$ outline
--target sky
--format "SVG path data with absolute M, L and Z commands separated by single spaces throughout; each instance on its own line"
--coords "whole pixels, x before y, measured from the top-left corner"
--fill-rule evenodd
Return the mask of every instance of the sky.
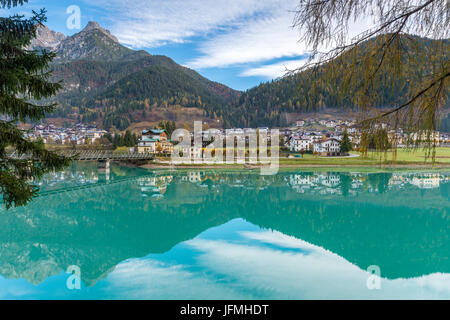
M 209 79 L 220 82 L 238 90 L 245 90 L 259 84 L 282 76 L 287 69 L 291 70 L 301 65 L 307 56 L 307 49 L 299 43 L 299 32 L 291 27 L 298 0 L 135 0 L 131 1 L 115 0 L 29 0 L 28 4 L 13 10 L 0 9 L 0 16 L 4 16 L 17 12 L 29 15 L 32 9 L 46 8 L 47 12 L 47 24 L 50 29 L 69 35 L 79 32 L 81 29 L 68 29 L 67 22 L 71 14 L 66 11 L 72 4 L 80 8 L 82 28 L 90 21 L 95 21 L 115 35 L 122 44 L 133 49 L 143 49 L 152 54 L 168 55 L 178 63 L 193 69 Z

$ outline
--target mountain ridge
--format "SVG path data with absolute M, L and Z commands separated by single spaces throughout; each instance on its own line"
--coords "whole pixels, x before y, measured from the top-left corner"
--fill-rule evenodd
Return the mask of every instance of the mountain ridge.
M 118 39 L 96 22 L 91 21 L 80 32 L 68 37 L 64 37 L 45 27 L 39 29 L 38 37 L 33 43 L 36 50 L 47 49 L 55 52 L 57 56 L 51 66 L 54 81 L 63 81 L 63 90 L 52 100 L 60 104 L 55 113 L 48 116 L 62 118 L 70 121 L 95 122 L 109 129 L 113 126 L 121 130 L 132 123 L 149 120 L 144 115 L 150 115 L 151 120 L 153 111 L 157 113 L 159 108 L 178 107 L 189 113 L 185 108 L 196 108 L 200 110 L 201 120 L 207 120 L 211 123 L 215 122 L 213 110 L 219 106 L 229 104 L 239 96 L 240 92 L 206 78 L 193 70 L 178 64 L 170 58 L 162 55 L 154 55 L 142 50 L 136 51 L 121 45 Z M 120 93 L 127 89 L 128 96 L 120 98 Z M 164 79 L 165 86 L 158 85 L 157 79 Z M 185 120 L 182 115 L 176 122 L 182 122 Z M 120 82 L 124 86 L 120 88 L 114 85 Z M 124 118 L 119 121 L 110 121 L 111 118 L 117 119 Z M 150 90 L 157 86 L 160 91 Z M 169 86 L 175 83 L 177 87 Z
M 93 122 L 107 129 L 115 128 L 123 131 L 130 126 L 137 127 L 153 126 L 162 120 L 174 120 L 179 127 L 193 120 L 192 115 L 195 114 L 195 120 L 202 120 L 213 126 L 231 127 L 285 126 L 291 124 L 305 113 L 316 112 L 330 108 L 346 110 L 343 105 L 324 84 L 313 85 L 308 72 L 303 72 L 267 82 L 241 92 L 205 78 L 195 71 L 178 64 L 168 56 L 154 55 L 142 50 L 138 51 L 122 46 L 115 36 L 95 22 L 89 22 L 85 28 L 73 36 L 67 37 L 47 29 L 38 31 L 38 39 L 32 43 L 53 49 L 58 55 L 51 66 L 53 70 L 53 81 L 64 80 L 64 89 L 52 100 L 60 104 L 55 113 L 48 116 L 71 122 Z M 406 96 L 408 79 L 401 79 L 400 86 L 394 86 L 396 90 L 386 87 L 377 92 L 380 98 L 378 107 L 387 107 L 400 102 Z M 434 41 L 444 41 L 444 45 L 449 45 L 449 39 L 435 40 L 416 37 L 412 37 L 420 50 L 425 50 Z M 351 109 L 357 107 L 349 105 L 349 101 L 343 101 Z M 412 70 L 416 70 L 417 66 L 408 66 Z
M 318 112 L 329 108 L 340 109 L 349 111 L 356 110 L 358 106 L 353 105 L 351 100 L 352 88 L 348 90 L 347 97 L 343 99 L 330 89 L 325 79 L 328 64 L 324 64 L 311 75 L 312 70 L 308 70 L 287 76 L 277 80 L 268 81 L 243 92 L 238 99 L 223 109 L 219 115 L 224 118 L 224 125 L 228 127 L 285 126 L 293 123 L 296 119 L 289 119 L 291 114 Z M 389 108 L 404 103 L 407 99 L 409 85 L 419 83 L 425 74 L 430 71 L 433 67 L 429 61 L 417 61 L 417 65 L 403 65 L 410 72 L 407 77 L 403 76 L 393 80 L 390 74 L 380 72 L 379 76 L 383 81 L 383 87 L 375 92 L 377 100 L 373 107 L 380 109 Z M 407 35 L 402 37 L 404 54 L 414 54 L 416 49 L 423 53 L 434 45 L 440 43 L 449 49 L 443 58 L 449 59 L 450 46 L 450 39 L 440 39 L 436 40 Z M 371 41 L 375 41 L 377 36 L 361 44 L 360 49 L 365 50 L 371 47 L 366 45 Z M 449 98 L 444 108 L 449 109 Z M 414 73 L 414 78 L 410 76 Z

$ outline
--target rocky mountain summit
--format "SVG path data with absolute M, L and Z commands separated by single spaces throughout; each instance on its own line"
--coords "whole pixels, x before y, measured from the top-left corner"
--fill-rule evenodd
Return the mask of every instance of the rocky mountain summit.
M 134 51 L 125 47 L 121 46 L 117 38 L 111 34 L 109 30 L 103 28 L 96 22 L 90 21 L 84 29 L 72 36 L 67 37 L 61 33 L 50 30 L 47 26 L 39 26 L 37 29 L 37 37 L 31 41 L 30 49 L 40 50 L 44 49 L 56 52 L 57 56 L 54 62 L 67 62 L 81 59 L 85 59 L 107 61 L 123 58 L 127 55 L 134 53 Z
M 193 70 L 180 65 L 167 56 L 153 55 L 143 50 L 137 51 L 121 45 L 115 36 L 95 22 L 89 22 L 85 28 L 76 34 L 63 38 L 47 29 L 38 33 L 34 49 L 47 48 L 55 52 L 56 56 L 51 65 L 54 81 L 62 81 L 64 87 L 54 99 L 61 106 L 52 114 L 56 117 L 71 121 L 95 122 L 105 128 L 113 126 L 122 130 L 134 123 L 149 120 L 163 108 L 186 108 L 186 114 L 195 109 L 202 114 L 202 118 L 213 118 L 215 109 L 227 104 L 238 97 L 240 93 L 224 85 L 209 80 Z M 163 118 L 172 118 L 180 122 L 186 120 L 167 113 Z
M 62 33 L 53 31 L 48 28 L 49 27 L 43 26 L 38 26 L 36 31 L 37 37 L 31 41 L 30 49 L 44 49 L 48 50 L 55 51 L 59 45 L 66 37 Z
M 56 49 L 58 62 L 65 61 L 72 61 L 82 59 L 105 61 L 115 60 L 123 58 L 127 55 L 132 54 L 134 51 L 120 45 L 119 40 L 107 30 L 99 26 L 99 24 L 95 22 L 89 22 L 87 26 L 80 32 L 72 36 L 66 38 L 60 43 Z

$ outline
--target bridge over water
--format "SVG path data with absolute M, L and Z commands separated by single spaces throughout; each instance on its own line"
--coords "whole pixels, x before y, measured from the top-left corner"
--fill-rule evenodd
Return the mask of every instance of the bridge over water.
M 51 190 L 41 191 L 39 192 L 38 197 L 44 197 L 58 194 L 78 192 L 79 191 L 83 191 L 90 189 L 96 189 L 117 184 L 131 183 L 151 177 L 156 176 L 152 173 L 150 174 L 141 175 L 135 176 L 122 178 L 111 180 L 108 179 L 104 181 L 73 186 L 60 188 Z
M 97 161 L 99 164 L 99 168 L 103 169 L 108 169 L 111 161 L 136 161 L 155 160 L 155 154 L 151 153 L 125 152 L 103 151 L 95 151 L 97 150 L 89 151 L 67 150 L 65 151 L 57 151 L 58 154 L 72 159 L 76 161 Z M 16 151 L 15 151 L 8 155 L 9 158 L 14 159 L 24 160 L 29 159 L 31 160 L 31 156 L 24 154 L 20 154 Z
M 101 151 L 85 151 L 72 150 L 68 151 L 58 151 L 57 154 L 68 157 L 78 161 L 119 161 L 142 160 L 153 160 L 156 156 L 152 153 L 125 152 Z M 24 154 L 20 154 L 15 151 L 8 155 L 8 158 L 25 160 L 26 159 L 32 159 L 29 155 Z
M 83 151 L 71 150 L 67 151 L 58 152 L 58 154 L 68 157 L 78 161 L 119 161 L 142 160 L 152 160 L 156 157 L 151 153 L 125 152 L 101 151 Z

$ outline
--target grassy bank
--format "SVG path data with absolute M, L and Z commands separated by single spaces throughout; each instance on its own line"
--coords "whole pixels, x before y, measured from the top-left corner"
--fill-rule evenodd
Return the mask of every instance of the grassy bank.
M 309 165 L 342 165 L 347 166 L 351 165 L 358 166 L 384 166 L 388 165 L 397 166 L 411 165 L 420 166 L 443 166 L 450 165 L 450 148 L 436 148 L 436 154 L 434 160 L 427 156 L 427 152 L 422 149 L 409 150 L 405 149 L 398 149 L 396 155 L 391 151 L 384 153 L 369 152 L 368 156 L 364 156 L 357 152 L 350 152 L 353 154 L 359 155 L 359 157 L 351 157 L 347 158 L 335 157 L 321 157 L 314 155 L 305 154 L 302 158 L 294 158 L 292 159 L 280 158 L 280 164 L 285 165 L 296 165 L 300 164 Z
M 434 163 L 431 158 L 427 158 L 426 151 L 419 149 L 414 150 L 398 149 L 396 157 L 391 151 L 385 154 L 375 153 L 369 153 L 366 157 L 356 152 L 351 152 L 359 157 L 320 157 L 316 155 L 305 154 L 302 158 L 288 158 L 281 156 L 279 160 L 279 168 L 286 168 L 362 168 L 379 170 L 393 168 L 402 169 L 434 169 L 450 168 L 450 148 L 437 148 Z M 151 168 L 205 168 L 243 168 L 243 164 L 184 164 L 176 166 L 162 163 L 150 163 L 142 167 Z

